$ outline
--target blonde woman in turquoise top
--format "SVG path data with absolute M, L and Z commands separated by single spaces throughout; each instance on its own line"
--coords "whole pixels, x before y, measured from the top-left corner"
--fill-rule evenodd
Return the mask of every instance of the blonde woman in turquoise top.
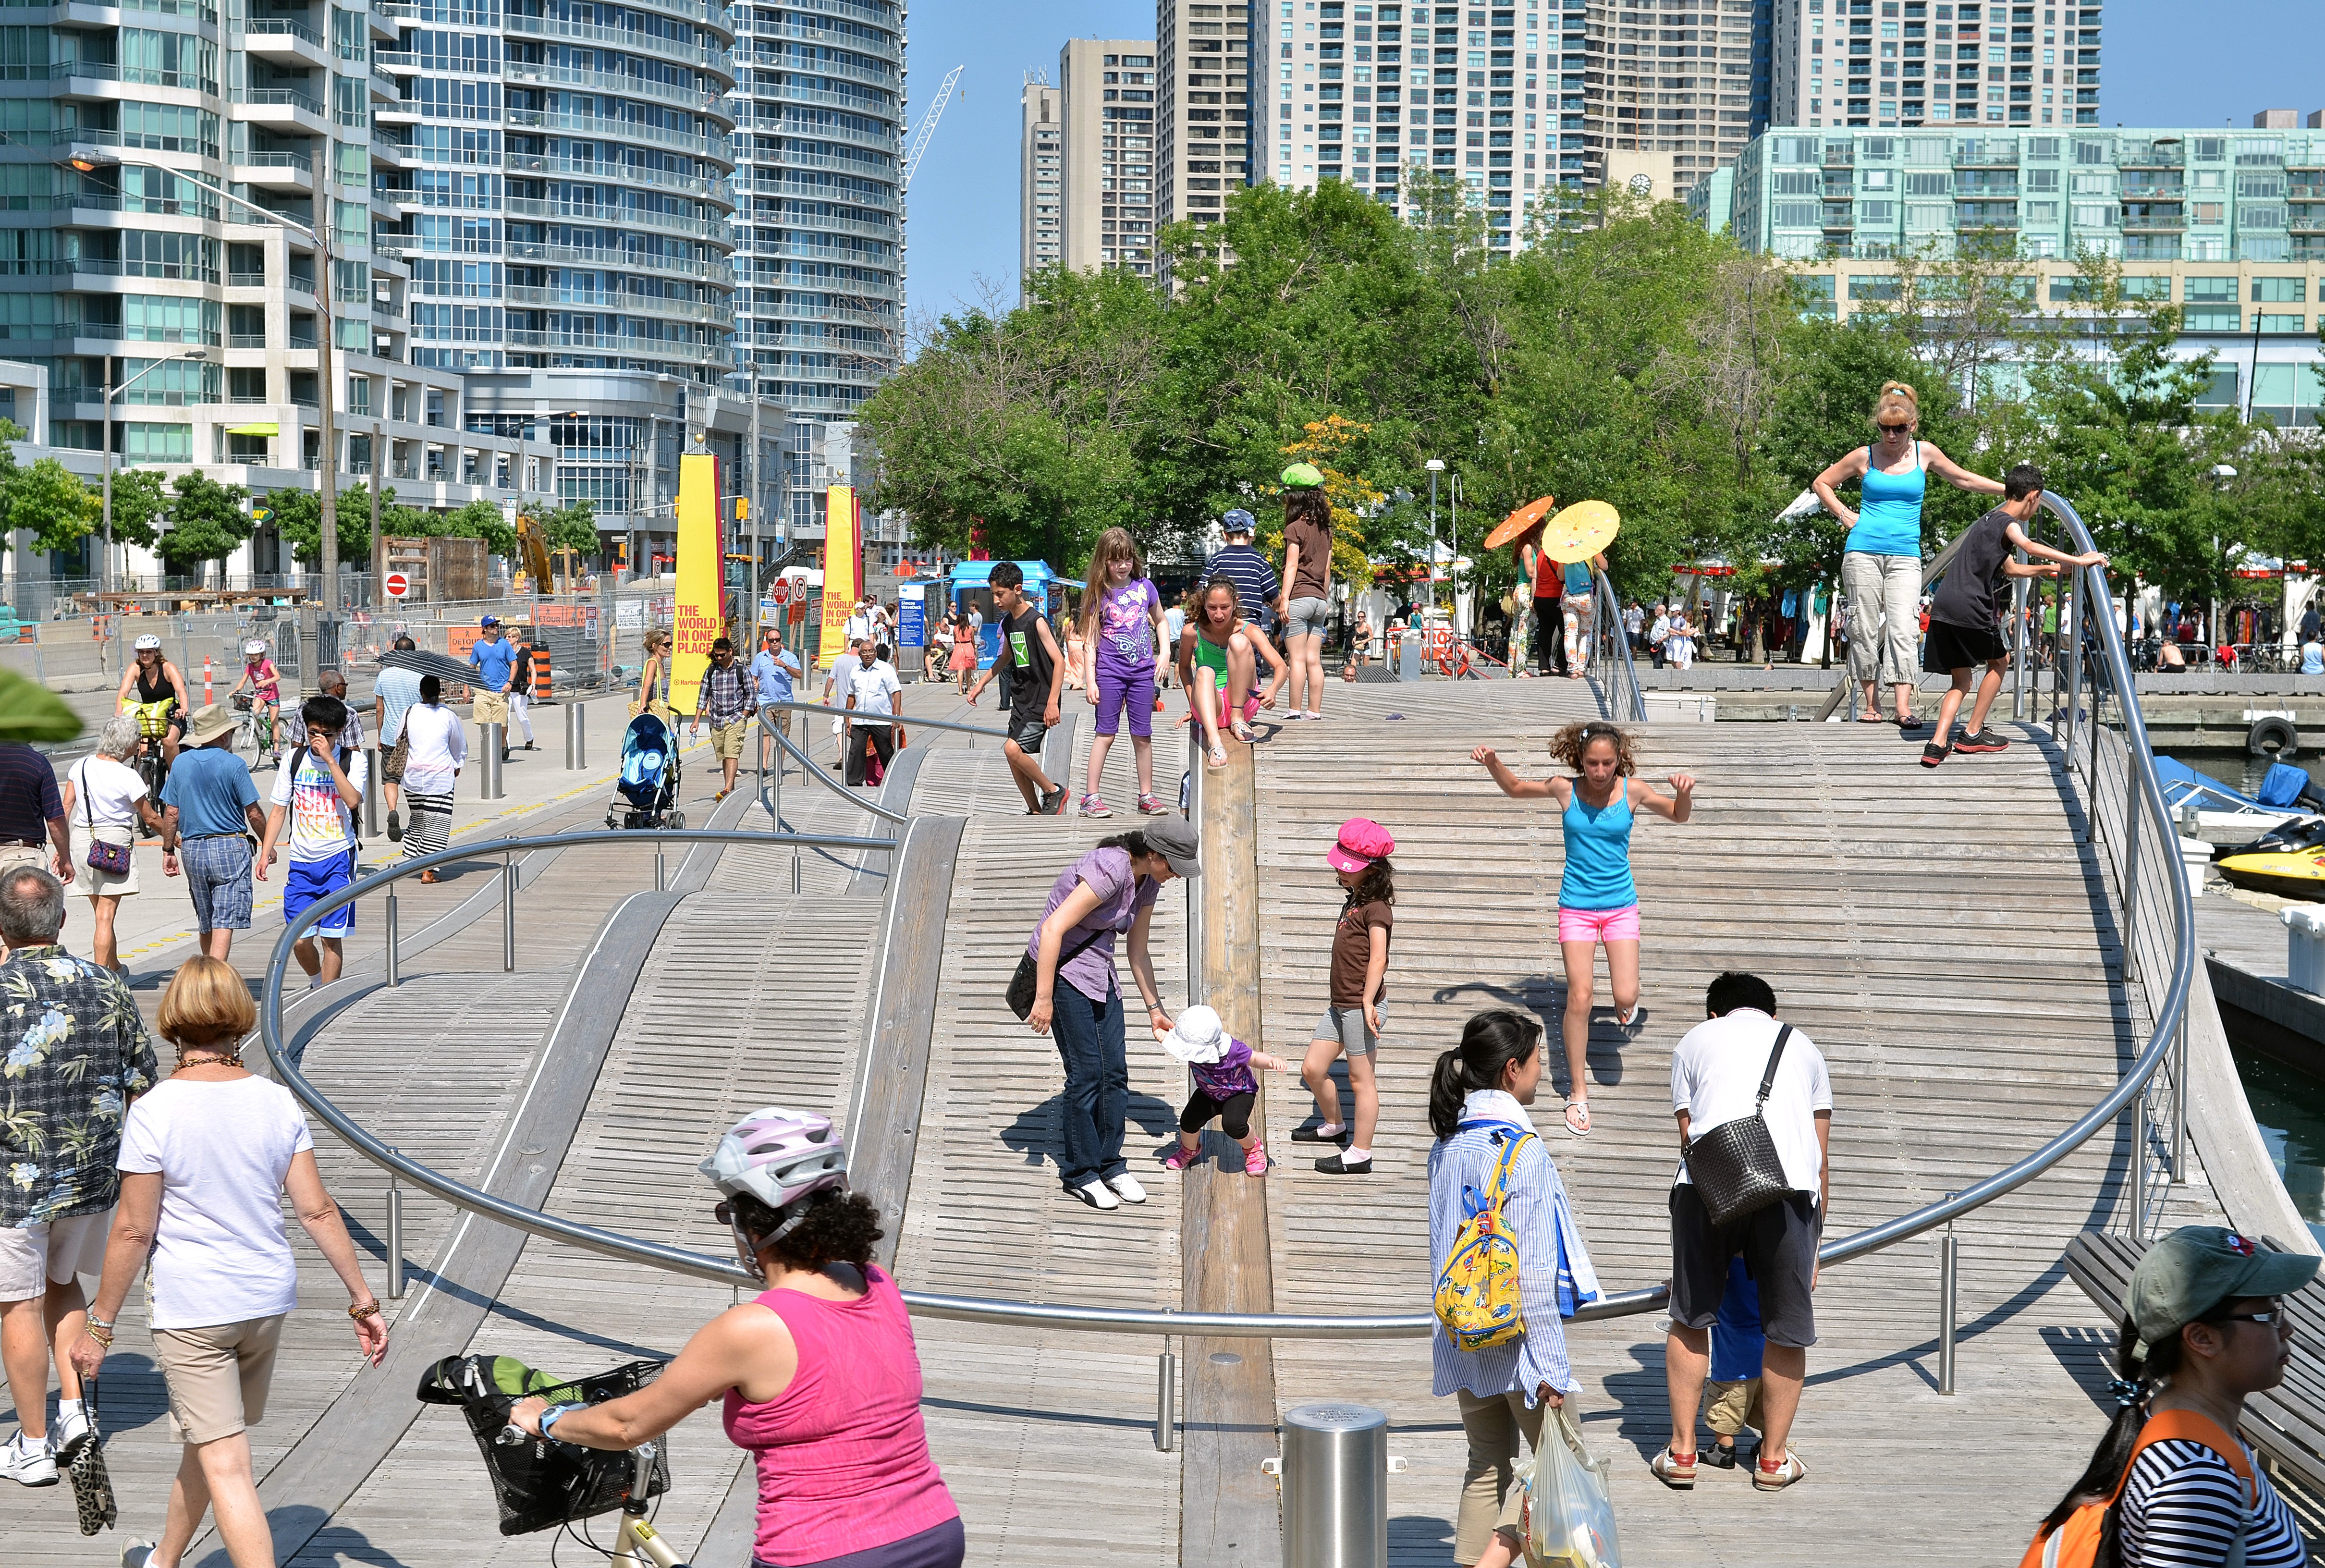
M 1894 691 L 1894 721 L 1905 731 L 1921 727 L 1912 711 L 1912 689 L 1918 667 L 1919 603 L 1922 587 L 1922 508 L 1931 475 L 1971 492 L 2000 496 L 2001 482 L 1964 470 L 1931 442 L 1918 440 L 1918 395 L 1909 385 L 1892 381 L 1883 386 L 1872 418 L 1880 440 L 1849 453 L 1819 474 L 1811 487 L 1823 506 L 1850 529 L 1842 562 L 1841 585 L 1848 601 L 1849 671 L 1865 691 L 1861 722 L 1880 723 L 1876 686 L 1885 681 Z M 1839 500 L 1836 488 L 1853 480 L 1861 483 L 1861 508 L 1852 510 Z

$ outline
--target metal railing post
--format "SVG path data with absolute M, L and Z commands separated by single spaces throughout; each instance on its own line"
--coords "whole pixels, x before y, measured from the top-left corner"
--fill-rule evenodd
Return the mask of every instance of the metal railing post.
M 505 972 L 514 972 L 516 962 L 517 933 L 515 911 L 518 885 L 517 868 L 513 851 L 505 854 L 503 872 L 503 924 Z
M 1167 1349 L 1158 1355 L 1157 1402 L 1154 1434 L 1155 1447 L 1160 1452 L 1172 1452 L 1175 1432 L 1175 1355 Z
M 664 849 L 658 841 L 655 852 L 655 875 L 654 888 L 657 893 L 666 891 L 666 865 Z
M 396 1174 L 392 1168 L 389 1173 L 386 1203 L 385 1228 L 386 1276 L 387 1294 L 390 1299 L 400 1300 L 405 1295 L 405 1268 L 403 1197 Z M 401 1153 L 392 1147 L 391 1152 Z
M 2135 981 L 2138 976 L 2136 923 L 2140 825 L 2135 807 L 2136 779 L 2134 761 L 2126 755 L 2126 762 L 2124 806 L 2126 828 L 2123 884 L 2124 913 L 2124 977 L 2126 984 Z
M 397 895 L 392 884 L 386 891 L 384 900 L 384 928 L 386 983 L 391 988 L 400 985 L 400 976 Z
M 564 707 L 565 741 L 565 771 L 577 771 L 585 767 L 584 725 L 584 711 L 587 704 L 570 700 Z
M 1940 1300 L 1938 1394 L 1950 1396 L 1955 1394 L 1957 1345 L 1959 1240 L 1950 1220 L 1940 1239 Z M 1956 1194 L 1949 1192 L 1946 1197 L 1950 1200 Z
M 2185 1155 L 2187 1137 L 2187 1099 L 2189 1078 L 2188 1021 L 2184 1010 L 2179 1020 L 2173 1061 L 2173 1121 L 2172 1132 L 2171 1180 L 2173 1184 L 2185 1184 Z
M 2144 1088 L 2128 1107 L 2133 1129 L 2130 1177 L 2131 1202 L 2130 1233 L 2135 1239 L 2144 1238 L 2147 1202 L 2147 1090 Z
M 2028 659 L 2028 629 L 2025 613 L 2028 600 L 2027 579 L 2015 579 L 2012 594 L 2014 641 L 2013 645 L 2013 721 L 2023 721 L 2025 717 L 2026 682 Z
M 2081 635 L 2086 598 L 2084 589 L 2084 568 L 2072 569 L 2061 629 L 2061 655 L 2066 662 L 2067 682 L 2065 731 L 2062 756 L 2070 775 L 2075 757 L 2076 724 L 2082 691 Z

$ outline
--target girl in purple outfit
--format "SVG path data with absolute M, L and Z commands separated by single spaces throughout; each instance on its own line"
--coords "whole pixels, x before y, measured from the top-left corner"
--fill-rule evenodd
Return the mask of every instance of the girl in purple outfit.
M 1104 818 L 1112 812 L 1098 793 L 1102 767 L 1127 710 L 1138 780 L 1137 810 L 1151 816 L 1166 809 L 1153 792 L 1152 724 L 1158 703 L 1156 676 L 1158 639 L 1164 625 L 1163 607 L 1157 587 L 1144 576 L 1136 543 L 1129 531 L 1116 527 L 1102 533 L 1094 548 L 1081 608 L 1080 633 L 1087 661 L 1085 689 L 1098 710 L 1079 814 Z
M 1161 1162 L 1166 1168 L 1182 1172 L 1198 1158 L 1200 1129 L 1216 1116 L 1243 1151 L 1246 1174 L 1264 1177 L 1269 1164 L 1263 1141 L 1251 1123 L 1258 1090 L 1254 1068 L 1282 1072 L 1289 1070 L 1284 1060 L 1251 1050 L 1246 1043 L 1228 1037 L 1216 1010 L 1199 1005 L 1185 1008 L 1162 1043 L 1166 1052 L 1189 1067 L 1195 1084 L 1181 1117 L 1179 1141 Z

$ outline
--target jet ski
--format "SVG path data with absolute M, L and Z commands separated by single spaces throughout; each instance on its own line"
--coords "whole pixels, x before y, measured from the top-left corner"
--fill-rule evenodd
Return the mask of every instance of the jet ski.
M 2218 847 L 2212 857 L 2222 877 L 2233 886 L 2298 900 L 2325 902 L 2325 819 L 2311 819 L 2285 826 L 2243 845 Z

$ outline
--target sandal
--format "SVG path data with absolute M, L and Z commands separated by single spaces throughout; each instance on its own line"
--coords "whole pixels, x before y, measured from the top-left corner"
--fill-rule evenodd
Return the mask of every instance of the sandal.
M 1587 1097 L 1570 1097 L 1565 1103 L 1564 1120 L 1569 1131 L 1577 1137 L 1588 1137 L 1591 1131 L 1591 1121 Z
M 1223 768 L 1227 765 L 1227 757 L 1223 747 L 1215 744 L 1208 747 L 1206 756 L 1208 765 L 1214 769 Z
M 1651 1461 L 1651 1473 L 1672 1489 L 1691 1489 L 1695 1483 L 1697 1472 L 1696 1456 L 1692 1454 L 1682 1458 L 1668 1446 Z
M 1781 1462 L 1772 1464 L 1764 1455 L 1756 1461 L 1753 1480 L 1758 1489 L 1772 1491 L 1782 1490 L 1805 1478 L 1805 1466 L 1797 1453 L 1789 1452 Z
M 1247 746 L 1255 744 L 1255 734 L 1247 722 L 1238 719 L 1231 723 L 1230 731 L 1237 741 Z

